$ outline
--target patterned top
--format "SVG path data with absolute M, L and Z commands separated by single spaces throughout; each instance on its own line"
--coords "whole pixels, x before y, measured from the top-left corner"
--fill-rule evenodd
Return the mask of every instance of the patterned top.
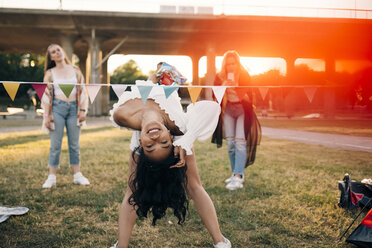
M 49 112 L 49 116 L 44 115 L 42 127 L 43 131 L 48 133 L 50 131 L 45 127 L 46 120 L 47 122 L 48 118 L 51 124 L 51 129 L 54 130 L 53 110 L 54 88 L 53 84 L 55 80 L 53 77 L 51 69 L 45 71 L 44 82 L 48 84 L 41 100 L 41 106 L 44 110 L 44 112 Z M 85 86 L 79 84 L 84 84 L 84 78 L 79 68 L 75 66 L 73 66 L 76 76 L 77 81 L 76 90 L 76 99 L 78 108 L 77 115 L 77 126 L 85 126 L 87 122 L 79 122 L 80 109 L 87 111 L 88 103 L 88 97 L 87 92 Z M 49 106 L 49 111 L 46 111 L 47 106 Z

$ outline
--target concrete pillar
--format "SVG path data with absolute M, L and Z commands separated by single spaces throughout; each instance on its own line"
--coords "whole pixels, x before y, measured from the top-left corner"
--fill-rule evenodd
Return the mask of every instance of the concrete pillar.
M 207 70 L 206 81 L 206 85 L 213 85 L 214 79 L 215 79 L 216 71 L 215 62 L 215 58 L 216 56 L 214 47 L 210 44 L 207 49 Z
M 101 96 L 101 101 L 102 115 L 107 115 L 109 114 L 110 106 L 110 87 L 108 86 L 102 86 L 100 91 L 99 93 Z M 108 66 L 107 62 L 108 60 L 101 65 L 101 72 L 102 70 L 101 79 L 102 84 L 110 84 L 108 72 Z M 103 54 L 103 56 L 104 58 L 106 54 Z
M 297 106 L 296 101 L 296 97 L 294 93 L 295 91 L 294 89 L 289 87 L 282 88 L 282 95 L 284 112 L 285 112 L 288 118 L 290 118 L 294 115 L 296 106 Z M 294 78 L 295 64 L 296 58 L 292 57 L 287 57 L 285 58 L 286 64 L 286 80 L 285 80 L 287 85 L 292 85 L 300 83 L 301 82 L 294 82 Z
M 195 85 L 199 85 L 199 61 L 201 57 L 201 55 L 193 55 L 192 57 L 191 55 L 192 63 L 193 75 L 192 84 Z
M 86 81 L 88 80 L 87 77 L 88 77 L 87 74 L 87 54 L 80 54 L 78 55 L 79 59 L 79 67 L 82 73 L 83 74 Z
M 88 67 L 89 71 L 89 84 L 101 84 L 101 68 L 96 68 L 97 64 L 101 61 L 102 57 L 102 53 L 100 49 L 100 39 L 95 36 L 95 32 L 96 31 L 92 30 L 92 36 L 89 40 L 89 54 L 90 62 Z M 101 89 L 100 91 L 97 95 L 93 103 L 94 104 L 91 104 L 89 113 L 93 116 L 98 116 L 102 115 L 102 104 Z
M 65 35 L 60 37 L 61 46 L 64 50 L 66 54 L 66 57 L 72 62 L 73 49 L 74 47 L 75 37 L 67 35 Z
M 332 85 L 335 85 L 335 59 L 333 58 L 327 58 L 325 61 L 325 70 L 326 86 L 330 86 L 324 89 L 324 113 L 326 118 L 334 118 L 335 110 L 336 87 L 332 87 Z
M 285 57 L 286 65 L 286 70 L 287 82 L 290 83 L 291 83 L 293 78 L 292 79 L 294 72 L 295 68 L 295 64 L 296 58 L 291 57 L 287 57 L 286 59 Z
M 215 50 L 214 46 L 211 44 L 209 44 L 207 50 L 207 72 L 206 76 L 205 85 L 213 85 L 214 83 L 215 78 L 216 74 L 215 57 L 216 57 Z M 212 96 L 213 94 L 211 90 L 205 90 L 204 97 L 207 99 L 212 99 Z

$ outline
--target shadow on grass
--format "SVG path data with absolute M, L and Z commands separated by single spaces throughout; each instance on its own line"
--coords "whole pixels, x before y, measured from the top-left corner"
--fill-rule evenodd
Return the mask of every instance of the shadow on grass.
M 224 187 L 219 186 L 213 187 L 207 187 L 206 190 L 209 194 L 214 195 L 221 195 L 225 194 L 228 199 L 232 198 L 237 197 L 238 200 L 247 199 L 253 199 L 257 198 L 264 199 L 271 197 L 273 195 L 281 193 L 279 192 L 275 192 L 275 189 L 271 188 L 265 187 L 265 185 L 256 185 L 252 184 L 248 186 L 247 186 L 242 189 L 239 189 L 234 191 L 230 191 L 228 190 Z
M 49 138 L 49 134 L 33 134 L 35 135 L 31 135 L 16 137 L 11 137 L 1 140 L 0 141 L 0 148 L 8 146 L 10 146 L 28 143 L 28 142 L 32 142 L 44 140 L 48 140 Z M 98 128 L 82 129 L 82 134 L 85 134 L 98 132 L 112 129 L 115 127 L 96 127 Z
M 72 207 L 76 206 L 85 207 L 105 207 L 115 202 L 121 203 L 126 187 L 126 182 L 123 181 L 104 191 L 97 192 L 97 188 L 89 186 L 85 187 L 74 185 L 67 185 L 59 184 L 57 188 L 46 189 L 36 188 L 30 188 L 21 192 L 18 192 L 17 197 L 11 197 L 15 193 L 5 189 L 0 189 L 0 202 L 7 202 L 7 205 L 11 206 L 20 205 L 25 202 L 28 202 L 30 211 L 33 209 L 45 211 L 42 205 L 46 202 L 54 203 L 59 207 L 65 207 L 67 206 Z
M 50 230 L 37 228 L 38 227 L 32 228 L 26 228 L 18 221 L 13 221 L 8 224 L 8 228 L 0 228 L 0 238 L 2 241 L 0 247 L 5 247 L 9 248 L 14 247 L 42 247 L 57 248 L 62 247 L 66 245 L 65 238 L 57 231 Z M 20 232 L 24 234 L 21 236 L 16 234 Z M 22 237 L 21 239 L 16 237 Z
M 7 199 L 14 199 L 10 201 L 6 204 L 14 206 L 27 202 L 27 206 L 30 210 L 28 214 L 21 216 L 13 216 L 8 220 L 0 225 L 0 247 L 92 247 L 88 245 L 80 245 L 78 240 L 83 238 L 84 235 L 97 235 L 97 237 L 107 235 L 107 231 L 103 230 L 99 225 L 86 225 L 91 220 L 85 220 L 83 216 L 69 216 L 67 212 L 71 209 L 82 209 L 86 214 L 99 222 L 106 222 L 110 219 L 118 219 L 118 211 L 113 211 L 108 213 L 103 210 L 114 205 L 119 205 L 123 198 L 126 185 L 123 181 L 106 190 L 97 192 L 97 189 L 92 187 L 81 187 L 73 185 L 49 190 L 45 190 L 33 188 L 24 191 L 16 197 L 11 197 L 11 193 L 4 190 L 0 190 L 0 202 Z M 58 219 L 62 218 L 61 222 L 50 227 L 44 223 L 39 222 L 44 219 L 50 214 L 46 206 L 54 204 L 58 207 L 54 214 L 54 218 Z M 110 240 L 96 240 L 92 242 L 98 242 L 96 247 L 104 247 Z

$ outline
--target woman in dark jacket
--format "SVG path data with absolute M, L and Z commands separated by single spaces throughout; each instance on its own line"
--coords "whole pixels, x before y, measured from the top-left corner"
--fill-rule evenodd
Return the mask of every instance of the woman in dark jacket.
M 214 83 L 217 86 L 227 86 L 225 95 L 221 104 L 222 110 L 220 116 L 218 125 L 212 137 L 212 142 L 217 144 L 218 148 L 222 145 L 223 131 L 228 145 L 228 151 L 232 172 L 232 176 L 225 180 L 227 189 L 231 190 L 235 190 L 243 187 L 244 177 L 244 168 L 254 163 L 257 145 L 259 144 L 261 137 L 261 127 L 252 106 L 252 91 L 247 87 L 238 87 L 241 86 L 248 86 L 250 82 L 250 77 L 248 73 L 241 64 L 239 54 L 235 51 L 227 51 L 224 55 L 221 71 L 216 76 Z

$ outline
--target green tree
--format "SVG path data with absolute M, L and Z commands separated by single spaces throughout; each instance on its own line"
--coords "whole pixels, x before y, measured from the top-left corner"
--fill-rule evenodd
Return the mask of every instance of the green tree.
M 43 82 L 45 56 L 40 55 L 36 54 L 0 54 L 0 81 L 10 81 L 33 82 Z M 4 105 L 17 105 L 22 104 L 19 102 L 19 98 L 26 100 L 28 97 L 27 90 L 32 87 L 31 84 L 21 84 L 16 95 L 16 99 L 13 104 L 12 101 L 6 92 L 2 84 L 0 86 L 0 93 L 1 103 Z
M 147 79 L 147 76 L 143 74 L 143 73 L 139 68 L 137 64 L 134 60 L 129 60 L 128 62 L 120 66 L 114 71 L 112 76 L 110 78 L 110 83 L 113 84 L 134 84 L 136 80 L 143 80 Z

